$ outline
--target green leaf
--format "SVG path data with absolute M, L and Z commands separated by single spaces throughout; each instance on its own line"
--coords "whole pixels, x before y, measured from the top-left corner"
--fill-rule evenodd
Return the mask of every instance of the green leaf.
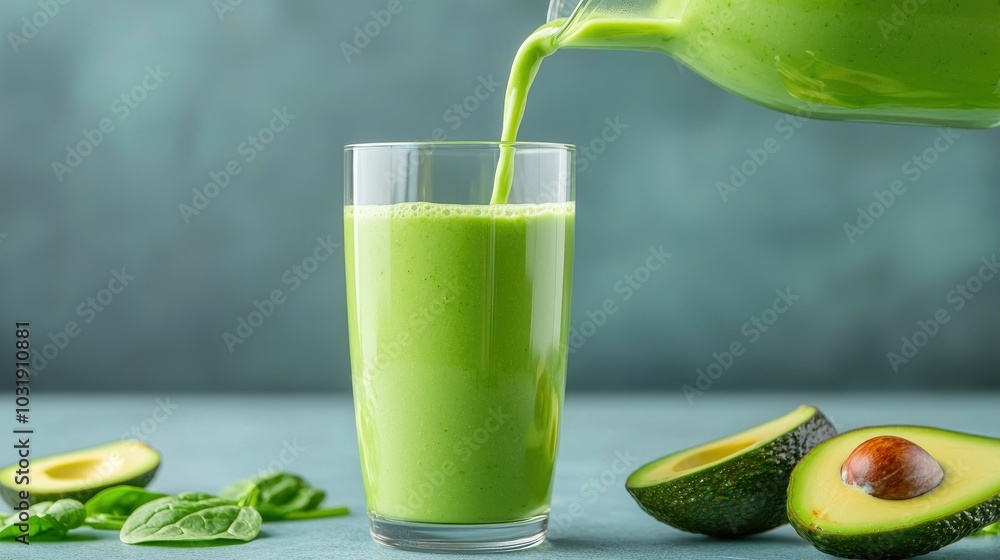
M 111 530 L 120 531 L 124 525 L 127 518 L 123 518 L 119 516 L 113 516 L 100 514 L 95 516 L 88 516 L 85 520 L 84 524 L 94 529 L 105 530 Z
M 94 516 L 99 514 L 112 515 L 122 515 L 126 517 L 141 505 L 166 496 L 165 494 L 148 491 L 143 488 L 122 485 L 113 487 L 103 490 L 87 501 L 85 505 L 88 515 Z
M 319 509 L 300 512 L 290 512 L 283 515 L 278 521 L 282 520 L 287 521 L 313 519 L 333 517 L 345 515 L 349 514 L 349 509 L 346 507 L 334 507 L 336 508 Z
M 1000 522 L 993 524 L 988 526 L 984 528 L 978 533 L 974 536 L 984 537 L 995 536 L 1000 536 Z
M 222 489 L 219 494 L 220 497 L 231 500 L 242 506 L 249 506 L 253 507 L 257 505 L 259 501 L 260 487 L 251 479 L 245 479 L 232 484 Z
M 111 530 L 120 530 L 131 513 L 135 511 L 141 505 L 166 496 L 165 494 L 148 491 L 142 488 L 122 485 L 113 487 L 103 490 L 86 502 L 87 518 L 85 522 L 91 528 Z
M 29 536 L 43 535 L 49 537 L 63 537 L 71 530 L 82 525 L 86 517 L 86 510 L 83 504 L 75 500 L 69 499 L 62 499 L 54 502 L 44 502 L 33 505 L 27 510 L 29 517 L 27 521 Z M 4 520 L 0 527 L 0 539 L 12 539 L 23 534 L 21 529 L 17 525 L 21 524 L 19 515 L 15 514 Z
M 254 539 L 259 533 L 262 522 L 261 516 L 255 509 L 238 505 L 234 502 L 202 493 L 188 492 L 155 500 L 140 506 L 129 517 L 121 530 L 120 541 L 129 544 L 170 541 L 186 541 L 237 540 L 246 542 Z
M 301 477 L 287 473 L 276 472 L 239 481 L 223 489 L 220 493 L 220 497 L 232 500 L 239 504 L 253 507 L 259 511 L 263 519 L 269 521 L 287 519 L 294 519 L 288 515 L 316 510 L 325 498 L 325 492 L 313 487 Z M 333 516 L 328 514 L 316 517 Z M 313 518 L 311 517 L 294 517 L 298 518 Z

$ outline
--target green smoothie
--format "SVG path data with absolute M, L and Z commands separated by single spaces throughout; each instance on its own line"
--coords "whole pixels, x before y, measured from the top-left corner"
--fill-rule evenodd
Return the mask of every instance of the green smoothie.
M 524 520 L 548 511 L 565 379 L 575 210 L 573 203 L 459 206 L 421 202 L 378 206 L 348 206 L 345 210 L 345 227 L 349 323 L 355 406 L 368 511 L 384 519 L 439 523 L 485 523 Z
M 546 24 L 528 37 L 516 54 L 507 88 L 501 141 L 515 142 L 529 88 L 543 58 L 562 48 L 626 49 L 654 51 L 670 55 L 726 90 L 773 109 L 816 118 L 989 128 L 1000 124 L 1000 7 L 994 0 L 947 1 L 851 0 L 663 0 L 647 13 L 628 18 L 589 12 L 573 21 L 559 20 Z M 512 171 L 512 149 L 501 154 L 492 203 L 506 202 Z M 635 76 L 635 87 L 642 87 L 642 76 Z

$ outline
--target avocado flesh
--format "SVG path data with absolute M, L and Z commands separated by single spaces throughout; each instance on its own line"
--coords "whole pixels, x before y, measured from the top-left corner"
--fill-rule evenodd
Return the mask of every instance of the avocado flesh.
M 740 433 L 658 459 L 636 470 L 626 482 L 626 487 L 641 508 L 656 519 L 680 530 L 722 538 L 733 538 L 767 531 L 786 523 L 786 490 L 793 467 L 813 447 L 836 434 L 835 429 L 815 407 L 803 406 L 788 414 Z
M 104 489 L 119 485 L 144 487 L 152 480 L 160 463 L 160 454 L 140 441 L 130 440 L 31 460 L 28 476 L 29 484 L 17 484 L 19 465 L 10 465 L 0 470 L 0 496 L 13 508 L 20 502 L 19 491 L 30 490 L 29 504 L 68 498 L 83 502 Z
M 932 428 L 908 426 L 887 426 L 861 429 L 845 433 L 816 447 L 793 472 L 788 494 L 788 517 L 797 532 L 822 552 L 846 558 L 894 560 L 926 554 L 975 533 L 984 527 L 1000 520 L 1000 440 Z M 941 466 L 945 473 L 942 483 L 928 493 L 907 500 L 883 500 L 843 483 L 841 479 L 841 467 L 854 449 L 867 440 L 884 434 L 908 439 L 926 450 Z

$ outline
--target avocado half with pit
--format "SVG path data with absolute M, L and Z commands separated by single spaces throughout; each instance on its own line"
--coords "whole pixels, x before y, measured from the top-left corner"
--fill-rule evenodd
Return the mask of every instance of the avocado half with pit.
M 19 492 L 26 490 L 30 491 L 29 504 L 68 498 L 84 502 L 102 490 L 117 485 L 144 487 L 152 480 L 160 464 L 160 454 L 144 443 L 136 440 L 127 440 L 96 447 L 40 458 L 32 458 L 27 470 L 17 464 L 10 465 L 0 470 L 0 496 L 14 508 L 20 501 Z
M 723 538 L 734 538 L 766 531 L 786 523 L 786 492 L 791 472 L 800 459 L 819 443 L 835 435 L 836 430 L 820 411 L 810 406 L 802 406 L 789 414 L 740 433 L 658 459 L 636 470 L 627 480 L 626 487 L 641 508 L 657 520 L 684 531 Z
M 1000 440 L 933 428 L 906 426 L 885 426 L 850 431 L 817 446 L 793 471 L 788 492 L 788 518 L 798 534 L 825 553 L 845 558 L 895 560 L 926 554 L 950 544 L 1000 520 Z M 910 451 L 901 447 L 866 452 L 874 442 L 901 439 L 922 451 Z M 867 478 L 860 484 L 851 478 L 863 470 Z

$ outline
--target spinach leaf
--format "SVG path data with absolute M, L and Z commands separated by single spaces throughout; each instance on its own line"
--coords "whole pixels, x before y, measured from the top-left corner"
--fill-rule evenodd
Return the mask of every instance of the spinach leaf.
M 975 535 L 980 537 L 995 536 L 1000 536 L 1000 522 L 999 522 L 983 528 L 980 532 Z
M 102 514 L 98 514 L 94 516 L 87 516 L 85 520 L 84 524 L 93 529 L 106 530 L 111 530 L 120 531 L 124 525 L 127 518 L 119 516 Z
M 260 514 L 254 508 L 237 505 L 233 502 L 203 493 L 189 492 L 154 500 L 139 506 L 128 518 L 121 530 L 120 541 L 129 544 L 164 541 L 205 541 L 223 539 L 246 541 L 253 540 L 259 533 L 262 522 Z
M 54 502 L 44 502 L 33 505 L 27 510 L 29 515 L 27 522 L 29 536 L 43 535 L 49 537 L 58 537 L 65 536 L 69 531 L 82 525 L 86 515 L 85 507 L 80 502 L 70 499 L 62 499 Z M 14 514 L 4 520 L 0 527 L 0 539 L 10 539 L 22 535 L 22 530 L 18 525 L 22 524 L 18 515 Z
M 337 508 L 322 510 L 324 514 L 313 514 L 307 517 L 299 515 L 305 512 L 315 512 L 325 497 L 325 492 L 313 487 L 301 477 L 292 474 L 277 472 L 242 480 L 224 488 L 220 493 L 220 497 L 232 500 L 241 505 L 251 506 L 258 510 L 264 520 L 303 519 L 347 514 L 346 508 Z
M 349 509 L 346 507 L 329 508 L 297 512 L 289 512 L 285 514 L 277 520 L 282 520 L 286 521 L 314 519 L 340 516 L 349 514 Z
M 131 513 L 140 506 L 153 500 L 165 497 L 165 494 L 151 492 L 139 487 L 120 485 L 103 490 L 86 502 L 87 517 L 85 523 L 92 528 L 112 530 L 120 530 Z

